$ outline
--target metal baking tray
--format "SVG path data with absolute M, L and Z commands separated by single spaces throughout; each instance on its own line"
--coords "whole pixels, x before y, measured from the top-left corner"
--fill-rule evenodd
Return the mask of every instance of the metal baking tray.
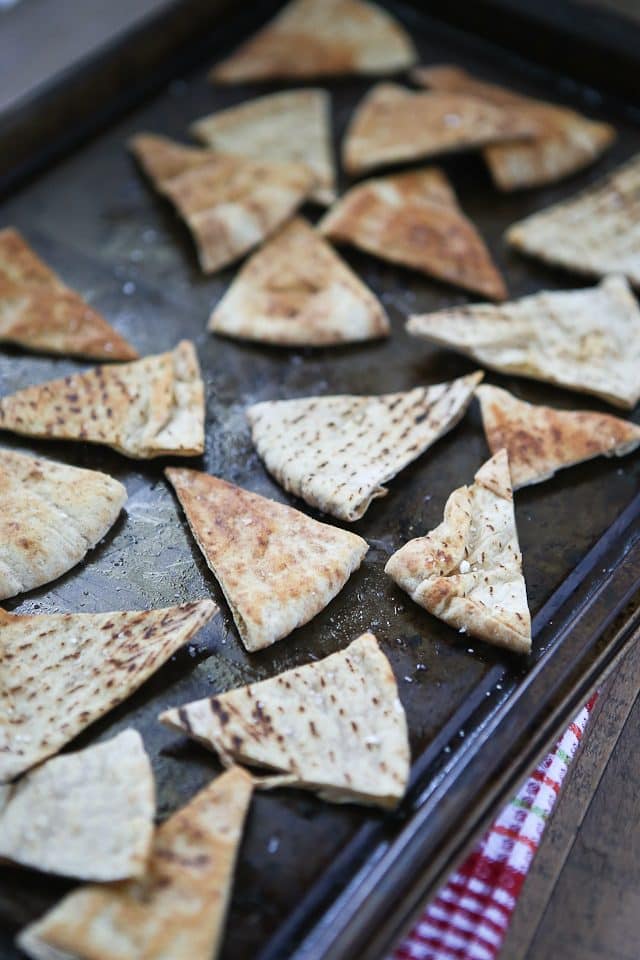
M 1 445 L 107 471 L 127 484 L 126 512 L 98 548 L 64 577 L 5 605 L 19 612 L 92 611 L 159 606 L 211 595 L 223 613 L 132 697 L 73 741 L 76 749 L 134 724 L 143 734 L 156 774 L 160 818 L 184 803 L 221 768 L 212 754 L 157 724 L 160 709 L 268 676 L 340 649 L 366 628 L 375 631 L 393 665 L 410 727 L 413 766 L 410 793 L 396 814 L 325 803 L 298 790 L 256 795 L 240 854 L 222 957 L 226 960 L 349 960 L 381 957 L 478 832 L 498 800 L 513 788 L 606 671 L 622 656 L 638 625 L 637 615 L 625 616 L 613 632 L 609 626 L 640 587 L 640 457 L 593 461 L 516 494 L 516 513 L 534 629 L 534 652 L 525 660 L 459 634 L 414 605 L 382 572 L 388 555 L 406 540 L 437 525 L 449 492 L 469 480 L 488 455 L 476 403 L 459 426 L 389 484 L 389 494 L 352 527 L 370 542 L 370 553 L 340 595 L 313 622 L 267 650 L 248 656 L 239 642 L 229 612 L 161 473 L 166 461 L 134 462 L 100 447 L 72 443 L 28 442 L 2 433 Z M 392 392 L 457 377 L 474 368 L 466 359 L 409 338 L 404 331 L 405 315 L 468 301 L 464 293 L 350 249 L 342 250 L 349 263 L 381 298 L 390 314 L 394 333 L 388 342 L 319 350 L 286 350 L 216 338 L 204 331 L 208 313 L 234 276 L 234 268 L 207 279 L 200 273 L 187 229 L 142 179 L 124 145 L 131 133 L 147 129 L 186 140 L 188 123 L 206 113 L 286 84 L 216 88 L 205 82 L 206 68 L 279 6 L 266 0 L 228 14 L 212 8 L 206 32 L 197 19 L 197 40 L 157 59 L 158 43 L 136 34 L 137 75 L 125 40 L 111 50 L 110 74 L 129 77 L 127 96 L 110 105 L 100 99 L 87 72 L 68 77 L 60 117 L 69 117 L 69 85 L 94 92 L 99 110 L 81 110 L 76 91 L 74 120 L 27 157 L 5 172 L 6 196 L 0 204 L 0 224 L 18 226 L 44 258 L 97 307 L 145 354 L 169 349 L 183 336 L 196 342 L 207 390 L 207 452 L 189 464 L 298 507 L 267 475 L 251 445 L 243 408 L 259 400 L 339 392 Z M 411 29 L 423 62 L 455 62 L 512 87 L 569 105 L 614 122 L 620 137 L 611 151 L 589 170 L 550 188 L 506 196 L 495 191 L 479 156 L 456 156 L 440 161 L 506 277 L 511 295 L 581 286 L 579 278 L 520 257 L 506 248 L 501 234 L 510 223 L 589 184 L 640 149 L 640 127 L 629 103 L 529 62 L 405 2 L 386 4 Z M 0 868 L 0 957 L 19 957 L 12 943 L 15 931 L 54 903 L 71 884 L 34 871 Z M 0 393 L 84 368 L 83 363 L 0 349 Z M 598 401 L 531 381 L 489 374 L 487 378 L 529 400 L 570 408 L 608 409 Z M 369 81 L 346 79 L 325 84 L 332 92 L 336 143 Z M 22 134 L 35 138 L 33 103 L 23 119 Z M 149 32 L 162 29 L 162 19 L 148 25 Z

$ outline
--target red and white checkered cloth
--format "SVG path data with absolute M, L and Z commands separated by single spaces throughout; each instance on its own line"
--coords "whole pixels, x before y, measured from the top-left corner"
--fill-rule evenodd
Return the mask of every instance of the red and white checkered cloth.
M 518 897 L 564 779 L 582 737 L 597 696 L 595 695 L 570 725 L 555 747 L 539 765 L 513 799 L 501 812 L 478 845 L 425 909 L 420 919 L 389 960 L 495 960 L 499 952 Z

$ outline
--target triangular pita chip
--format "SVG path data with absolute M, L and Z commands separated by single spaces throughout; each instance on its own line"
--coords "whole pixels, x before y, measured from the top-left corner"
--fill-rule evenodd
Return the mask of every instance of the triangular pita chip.
M 0 399 L 0 428 L 23 435 L 51 439 L 79 440 L 107 445 L 129 457 L 144 459 L 167 455 L 196 456 L 204 451 L 204 388 L 194 347 L 190 341 L 182 341 L 174 350 L 125 364 L 101 366 L 88 371 L 26 388 Z
M 464 414 L 483 373 L 475 373 L 453 381 L 394 394 L 362 396 L 341 395 L 259 403 L 248 408 L 247 415 L 251 425 L 253 441 L 268 470 L 284 488 L 316 508 L 346 521 L 355 521 L 364 515 L 372 500 L 387 495 L 385 484 L 457 424 Z
M 325 215 L 319 226 L 323 234 L 338 242 L 350 243 L 383 259 L 419 270 L 428 275 L 497 300 L 505 299 L 507 293 L 504 283 L 481 236 L 459 207 L 454 193 L 443 173 L 435 168 L 426 168 L 418 171 L 367 180 L 351 188 Z
M 85 886 L 72 892 L 42 918 L 22 931 L 17 942 L 27 955 L 38 960 L 216 960 L 221 945 L 237 854 L 252 793 L 252 781 L 241 768 L 234 768 L 216 779 L 157 829 L 147 870 L 140 878 L 103 886 Z
M 0 858 L 43 871 L 89 880 L 105 882 L 136 876 L 144 871 L 153 835 L 155 807 L 155 792 L 152 768 L 140 736 L 134 729 L 128 729 L 106 742 L 75 752 L 52 758 L 8 788 L 4 808 L 0 810 Z
M 218 610 L 214 603 L 206 599 L 171 608 L 134 612 L 130 611 L 94 614 L 11 615 L 0 610 L 0 782 L 7 782 L 43 759 L 52 755 L 95 720 L 123 701 L 199 631 Z
M 426 536 L 409 541 L 389 559 L 384 571 L 420 605 L 458 630 L 519 653 L 528 653 L 531 648 L 531 624 L 515 520 L 507 454 L 502 449 L 476 473 L 474 484 L 456 489 L 446 502 L 443 522 Z
M 624 274 L 634 286 L 640 289 L 640 153 L 605 179 L 583 191 L 573 198 L 550 207 L 513 225 L 506 233 L 507 240 L 516 249 L 547 262 L 581 274 L 600 276 L 610 273 Z
M 477 388 L 477 396 L 480 402 L 485 433 L 489 447 L 494 454 L 504 447 L 508 453 L 513 489 L 550 479 L 558 470 L 601 456 L 624 456 L 640 446 L 640 426 L 610 415 L 589 411 L 566 411 L 528 403 L 497 387 L 487 385 Z
M 536 130 L 536 124 L 516 111 L 497 106 L 465 93 L 433 92 L 416 92 L 393 83 L 379 83 L 371 89 L 356 109 L 343 142 L 343 164 L 349 174 L 359 174 L 377 167 L 405 161 L 419 160 L 448 152 L 478 148 L 488 143 L 531 136 Z
M 247 650 L 255 651 L 271 645 L 314 617 L 334 598 L 360 564 L 368 548 L 366 541 L 354 534 L 317 521 L 290 507 L 250 492 L 206 473 L 169 467 L 165 472 L 175 489 L 197 543 L 218 580 L 233 615 L 238 631 Z
M 115 522 L 126 500 L 126 490 L 120 482 L 101 472 L 74 467 L 5 450 L 0 450 L 0 600 L 39 586 L 57 578 L 81 561 L 89 550 L 96 546 Z
M 292 786 L 313 790 L 324 799 L 335 802 L 355 802 L 394 808 L 405 794 L 409 770 L 409 749 L 406 720 L 392 670 L 374 635 L 368 632 L 352 642 L 345 650 L 263 681 L 164 712 L 159 719 L 168 726 L 183 731 L 218 754 L 225 765 L 235 761 L 273 771 L 274 775 L 255 782 L 265 788 Z
M 309 167 L 303 164 L 252 160 L 246 157 L 196 148 L 189 148 L 152 134 L 139 134 L 130 141 L 130 148 L 158 191 L 169 198 L 192 232 L 197 248 L 201 269 L 206 273 L 213 273 L 232 263 L 260 243 L 291 216 L 311 191 L 316 181 Z
M 587 166 L 596 160 L 615 139 L 615 129 L 607 124 L 593 121 L 568 108 L 524 96 L 497 85 L 478 80 L 463 70 L 454 66 L 438 66 L 429 68 L 417 68 L 411 73 L 415 81 L 434 90 L 453 93 L 471 95 L 495 106 L 516 111 L 523 121 L 531 120 L 538 130 L 533 139 L 490 145 L 483 150 L 483 154 L 498 189 L 508 191 L 553 183 Z
M 410 317 L 407 327 L 409 333 L 469 355 L 480 364 L 499 371 L 551 382 L 578 391 L 596 395 L 617 406 L 632 408 L 640 397 L 640 310 L 624 278 L 611 275 L 596 287 L 576 291 L 544 292 L 499 306 L 484 304 L 465 306 Z
M 82 356 L 96 359 L 129 360 L 137 358 L 137 351 L 109 325 L 107 321 L 75 292 L 66 286 L 54 272 L 41 261 L 17 231 L 11 228 L 0 230 L 0 341 L 18 345 L 33 351 Z
M 221 334 L 286 346 L 321 346 L 366 340 L 388 335 L 390 326 L 385 312 L 379 301 L 314 229 L 304 220 L 296 218 L 285 225 L 245 264 L 212 314 L 209 323 L 209 329 Z
M 330 122 L 330 99 L 327 91 L 320 89 L 300 89 L 283 91 L 248 101 L 202 118 L 191 125 L 191 131 L 199 140 L 212 149 L 261 161 L 295 163 L 301 163 L 308 167 L 313 175 L 316 185 L 310 195 L 311 200 L 327 205 L 335 201 L 335 172 L 332 154 Z
M 235 83 L 249 81 L 351 74 L 383 74 L 402 70 L 415 63 L 416 54 L 410 37 L 392 16 L 377 5 L 359 0 L 292 0 L 275 18 L 211 71 L 210 78 L 217 83 Z

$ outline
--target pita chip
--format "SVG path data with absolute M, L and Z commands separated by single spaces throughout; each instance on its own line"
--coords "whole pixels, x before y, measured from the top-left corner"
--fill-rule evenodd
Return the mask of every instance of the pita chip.
M 503 372 L 551 382 L 570 389 L 595 395 L 617 406 L 631 409 L 640 397 L 640 311 L 624 277 L 612 276 L 602 281 L 599 286 L 576 291 L 544 292 L 499 306 L 484 304 L 466 306 L 410 317 L 407 327 L 409 333 L 468 355 L 484 366 Z
M 640 153 L 630 161 L 616 170 L 605 179 L 583 191 L 573 198 L 550 207 L 513 225 L 506 233 L 507 240 L 513 247 L 526 254 L 577 273 L 600 277 L 610 273 L 623 274 L 636 288 L 640 289 Z
M 245 490 L 218 478 L 198 471 L 167 467 L 166 475 L 176 491 L 194 537 L 224 594 L 245 647 L 252 652 L 271 645 L 314 617 L 337 595 L 360 564 L 368 548 L 366 541 L 354 534 L 314 520 L 297 510 Z
M 279 79 L 309 79 L 314 77 L 353 74 L 384 74 L 402 70 L 415 63 L 416 54 L 409 35 L 391 15 L 377 5 L 359 0 L 293 0 L 271 21 L 230 56 L 215 66 L 209 74 L 213 82 L 226 84 Z
M 128 697 L 206 624 L 218 610 L 214 603 L 208 599 L 165 609 L 89 614 L 15 615 L 0 611 L 0 783 L 7 782 L 58 751 L 89 725 Z
M 23 435 L 49 439 L 62 439 L 104 444 L 129 457 L 143 459 L 167 455 L 196 456 L 204 451 L 204 387 L 194 346 L 190 341 L 182 341 L 173 350 L 126 364 L 101 366 L 88 371 L 26 388 L 0 399 L 0 428 Z
M 202 143 L 214 150 L 247 157 L 253 160 L 277 163 L 300 163 L 309 168 L 316 183 L 309 199 L 326 206 L 336 200 L 335 172 L 332 154 L 330 123 L 330 97 L 326 90 L 310 88 L 284 91 L 247 101 L 236 106 L 204 117 L 192 124 L 191 131 Z
M 315 176 L 306 164 L 263 161 L 236 155 L 186 147 L 164 138 L 150 134 L 139 134 L 130 141 L 130 148 L 157 190 L 171 201 L 189 228 L 196 243 L 200 265 L 204 273 L 213 273 L 234 262 L 260 243 L 292 215 L 309 194 L 316 183 Z
M 347 522 L 362 518 L 373 499 L 387 495 L 386 483 L 456 425 L 464 414 L 483 373 L 477 372 L 453 381 L 403 392 L 376 396 L 343 395 L 262 402 L 247 409 L 254 444 L 268 470 L 285 489 L 314 507 Z
M 456 489 L 446 502 L 443 522 L 426 536 L 409 541 L 389 559 L 384 571 L 417 603 L 458 630 L 518 653 L 529 653 L 531 648 L 531 626 L 515 519 L 507 453 L 502 450 L 476 472 L 474 484 Z
M 208 329 L 221 334 L 284 346 L 324 346 L 371 339 L 389 335 L 389 321 L 379 301 L 314 229 L 304 220 L 297 217 L 281 228 L 242 268 L 211 316 Z
M 215 960 L 221 944 L 237 855 L 252 793 L 252 781 L 241 768 L 233 768 L 215 780 L 156 830 L 148 866 L 141 877 L 105 886 L 85 886 L 73 891 L 43 917 L 23 930 L 16 942 L 28 956 L 37 960 Z
M 368 632 L 337 653 L 266 680 L 166 711 L 159 718 L 164 724 L 185 733 L 217 753 L 227 766 L 234 761 L 273 772 L 255 784 L 267 789 L 285 786 L 305 788 L 332 802 L 354 802 L 394 809 L 405 794 L 409 772 L 409 748 L 406 719 L 392 670 L 374 635 Z
M 45 584 L 64 574 L 82 560 L 90 549 L 94 548 L 116 521 L 127 498 L 126 490 L 120 482 L 101 472 L 74 467 L 5 450 L 0 450 L 0 491 L 2 507 L 0 514 L 0 600 Z
M 444 174 L 436 168 L 425 168 L 411 172 L 367 180 L 351 188 L 327 213 L 319 224 L 320 231 L 333 241 L 351 244 L 388 261 L 418 270 L 432 277 L 497 300 L 505 299 L 507 294 L 503 279 L 492 261 L 489 251 L 472 223 L 459 208 L 455 194 Z
M 531 137 L 536 131 L 536 124 L 515 110 L 498 106 L 466 93 L 434 92 L 416 92 L 393 83 L 379 83 L 371 89 L 356 109 L 346 134 L 343 146 L 343 165 L 349 174 L 359 174 L 377 167 L 400 162 L 423 159 L 447 152 L 474 149 L 493 142 Z
M 535 187 L 553 183 L 590 165 L 609 147 L 616 137 L 615 129 L 607 124 L 593 121 L 568 108 L 524 96 L 497 85 L 478 80 L 467 72 L 454 66 L 443 65 L 429 68 L 416 68 L 411 74 L 415 81 L 438 92 L 474 96 L 490 105 L 518 113 L 523 122 L 530 121 L 536 128 L 535 136 L 526 140 L 514 138 L 512 142 L 497 143 L 484 147 L 483 154 L 497 188 L 506 191 Z
M 127 729 L 109 741 L 51 759 L 8 788 L 6 804 L 0 812 L 0 856 L 18 864 L 47 872 L 101 882 L 119 880 L 138 875 L 144 871 L 152 840 L 155 809 L 155 792 L 152 768 L 140 736 L 134 729 Z
M 518 399 L 505 390 L 488 385 L 477 388 L 477 396 L 480 402 L 485 433 L 489 447 L 494 454 L 504 447 L 508 453 L 513 489 L 550 479 L 558 470 L 601 456 L 624 456 L 640 446 L 640 426 L 613 416 L 590 411 L 567 411 L 532 404 Z
M 0 229 L 0 341 L 21 346 L 32 351 L 71 355 L 107 360 L 131 360 L 137 358 L 137 351 L 75 292 L 66 286 L 55 273 L 42 262 L 15 228 Z

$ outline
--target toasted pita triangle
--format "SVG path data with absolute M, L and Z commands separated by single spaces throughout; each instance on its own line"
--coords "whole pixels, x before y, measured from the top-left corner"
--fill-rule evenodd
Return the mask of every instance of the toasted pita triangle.
M 65 285 L 56 274 L 43 263 L 16 230 L 8 228 L 0 231 L 0 341 L 22 346 L 29 350 L 80 356 L 98 359 L 129 360 L 137 358 L 137 351 L 76 293 Z
M 597 287 L 576 291 L 544 292 L 499 306 L 482 304 L 445 310 L 426 315 L 410 317 L 407 326 L 409 333 L 469 355 L 481 364 L 499 371 L 551 382 L 575 390 L 596 395 L 617 406 L 631 409 L 640 397 L 640 311 L 624 277 L 610 276 Z
M 377 5 L 359 0 L 293 0 L 269 23 L 211 71 L 210 77 L 216 83 L 227 83 L 288 78 L 305 78 L 356 73 L 367 74 L 391 73 L 411 66 L 417 58 L 411 39 L 397 21 Z
M 566 411 L 528 403 L 497 387 L 486 385 L 478 388 L 477 395 L 481 405 L 483 424 L 489 447 L 494 453 L 503 448 L 508 452 L 513 489 L 550 479 L 558 470 L 601 456 L 624 456 L 640 446 L 640 426 L 613 416 L 589 411 Z
M 286 346 L 320 346 L 365 340 L 389 335 L 389 324 L 385 311 L 377 299 L 332 249 L 306 221 L 296 217 L 285 225 L 246 263 L 212 314 L 209 323 L 209 329 L 226 335 Z
M 130 148 L 158 191 L 169 198 L 190 229 L 196 243 L 201 270 L 206 273 L 213 273 L 234 262 L 260 243 L 292 215 L 315 186 L 315 176 L 307 165 L 296 163 L 255 161 L 242 156 L 184 147 L 163 137 L 140 133 L 130 141 Z
M 171 608 L 136 612 L 118 612 L 93 614 L 15 615 L 0 611 L 0 782 L 7 782 L 43 759 L 52 755 L 91 723 L 127 698 L 215 614 L 217 607 L 208 599 Z
M 440 66 L 428 68 L 416 68 L 411 74 L 415 81 L 434 90 L 474 96 L 492 105 L 516 111 L 523 121 L 531 121 L 538 130 L 531 140 L 496 144 L 485 147 L 483 154 L 498 189 L 507 191 L 553 183 L 593 163 L 614 140 L 616 136 L 614 128 L 607 124 L 593 121 L 570 109 L 515 93 L 497 85 L 478 80 L 462 69 L 452 66 Z
M 144 870 L 152 839 L 155 808 L 154 780 L 150 762 L 139 734 L 134 729 L 128 729 L 107 742 L 51 759 L 8 788 L 4 808 L 0 810 L 0 856 L 19 864 L 45 871 L 87 880 L 110 881 L 140 875 Z
M 480 235 L 459 208 L 455 195 L 443 173 L 435 168 L 426 168 L 418 171 L 367 180 L 349 190 L 326 214 L 319 225 L 320 231 L 333 240 L 352 244 L 381 258 L 413 268 L 436 278 L 498 300 L 507 297 L 505 285 Z
M 218 778 L 157 829 L 146 873 L 138 879 L 102 886 L 85 886 L 72 892 L 37 922 L 24 929 L 18 938 L 18 943 L 28 956 L 40 960 L 211 960 L 217 957 L 222 939 L 238 849 L 252 792 L 251 778 L 239 768 L 233 768 Z
M 345 650 L 263 681 L 166 711 L 159 719 L 168 726 L 180 730 L 217 752 L 225 765 L 236 761 L 274 771 L 275 775 L 256 781 L 256 785 L 266 788 L 293 786 L 311 790 L 332 802 L 355 802 L 394 808 L 405 794 L 409 770 L 409 749 L 406 720 L 391 667 L 373 634 L 367 633 L 354 640 Z
M 483 373 L 475 373 L 450 382 L 399 393 L 376 396 L 341 395 L 259 403 L 248 408 L 247 415 L 251 425 L 253 441 L 268 470 L 286 490 L 300 497 L 312 506 L 346 521 L 354 521 L 363 516 L 373 499 L 384 496 L 388 493 L 383 485 L 424 452 L 463 417 Z
M 191 125 L 191 132 L 208 147 L 227 153 L 244 156 L 254 160 L 303 164 L 310 169 L 316 184 L 309 198 L 326 206 L 335 200 L 335 172 L 332 154 L 330 126 L 330 99 L 327 91 L 320 89 L 300 89 L 279 92 L 248 101 L 234 107 L 203 117 Z
M 204 451 L 204 388 L 194 347 L 190 341 L 182 341 L 173 351 L 144 358 L 128 364 L 100 366 L 89 371 L 23 389 L 0 399 L 0 428 L 24 435 L 52 439 L 63 439 L 105 444 L 130 457 L 143 459 L 166 455 L 195 456 Z
M 380 83 L 373 87 L 358 106 L 352 118 L 343 143 L 343 165 L 350 174 L 358 174 L 377 167 L 404 161 L 414 161 L 453 151 L 477 148 L 489 143 L 517 138 L 530 138 L 537 130 L 536 124 L 515 110 L 498 106 L 466 93 L 432 92 L 416 92 L 393 83 Z
M 314 617 L 334 598 L 360 564 L 368 548 L 366 541 L 351 533 L 314 520 L 297 510 L 250 492 L 202 472 L 169 467 L 165 472 L 173 486 L 187 517 L 193 535 L 218 581 L 230 607 L 240 636 L 247 650 L 254 651 L 271 645 Z
M 453 627 L 494 644 L 521 653 L 528 653 L 531 648 L 531 627 L 513 506 L 507 454 L 502 449 L 476 473 L 474 484 L 456 489 L 446 503 L 443 522 L 426 536 L 409 541 L 389 559 L 384 571 L 420 605 Z

